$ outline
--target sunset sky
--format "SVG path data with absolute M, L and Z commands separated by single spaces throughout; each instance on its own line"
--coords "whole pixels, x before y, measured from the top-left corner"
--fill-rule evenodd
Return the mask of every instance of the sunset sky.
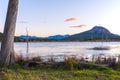
M 19 9 L 17 22 L 16 29 L 16 34 L 14 35 L 25 35 L 26 33 L 26 27 L 28 28 L 29 32 L 30 35 L 34 35 L 43 37 L 51 35 L 62 34 L 73 34 L 82 32 L 90 29 L 94 26 L 97 25 L 101 25 L 105 27 L 115 34 L 119 34 L 120 36 L 120 0 L 19 0 Z M 0 0 L 0 32 L 3 32 L 3 28 L 4 26 L 7 8 L 8 4 L 8 0 Z

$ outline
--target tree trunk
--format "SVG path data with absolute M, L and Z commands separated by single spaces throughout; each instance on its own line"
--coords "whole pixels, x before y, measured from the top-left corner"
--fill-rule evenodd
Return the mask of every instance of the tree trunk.
M 14 50 L 14 38 L 16 23 L 18 8 L 18 4 L 19 0 L 9 0 L 8 9 L 6 19 L 4 30 L 2 44 L 1 45 L 0 60 L 0 65 L 7 65 L 15 63 Z

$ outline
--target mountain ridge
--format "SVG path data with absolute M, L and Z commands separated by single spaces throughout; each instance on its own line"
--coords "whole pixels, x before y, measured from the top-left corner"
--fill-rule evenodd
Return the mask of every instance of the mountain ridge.
M 120 39 L 120 36 L 112 33 L 107 29 L 101 26 L 94 26 L 92 29 L 84 32 L 71 35 L 71 36 L 64 39 L 62 40 L 65 41 L 81 41 L 94 40 L 106 40 L 115 39 L 113 40 L 118 39 L 116 40 Z
M 94 26 L 93 28 L 87 31 L 84 31 L 84 32 L 71 35 L 67 34 L 66 35 L 62 35 L 58 34 L 60 35 L 55 35 L 46 37 L 42 37 L 34 36 L 28 35 L 30 36 L 23 35 L 19 36 L 15 36 L 15 41 L 21 42 L 25 42 L 28 37 L 30 42 L 31 41 L 37 42 L 41 41 L 39 42 L 44 41 L 42 42 L 46 41 L 50 42 L 49 41 L 51 42 L 52 41 L 61 41 L 59 42 L 64 41 L 120 41 L 120 36 L 116 34 L 111 33 L 109 30 L 104 27 L 100 26 Z M 0 42 L 2 39 L 2 33 L 0 33 Z

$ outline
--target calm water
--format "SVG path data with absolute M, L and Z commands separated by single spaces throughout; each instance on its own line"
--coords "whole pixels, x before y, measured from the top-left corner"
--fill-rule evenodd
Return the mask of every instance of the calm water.
M 86 56 L 90 56 L 94 54 L 95 55 L 103 54 L 107 55 L 111 55 L 115 56 L 120 54 L 120 42 L 30 42 L 29 45 L 29 53 L 26 53 L 26 43 L 24 42 L 16 42 L 14 46 L 15 46 L 15 52 L 18 54 L 20 54 L 32 56 L 34 56 L 32 57 L 36 56 L 40 55 L 38 56 L 54 55 L 71 55 Z M 101 50 L 97 50 L 93 49 L 96 47 L 103 47 L 108 48 L 110 49 Z
M 26 53 L 26 43 L 22 43 L 18 42 L 19 43 L 15 43 L 15 50 L 17 54 L 20 54 L 32 56 L 36 56 L 40 55 L 38 56 L 54 55 L 76 55 L 85 56 L 89 56 L 94 54 L 95 55 L 101 54 L 110 55 L 119 55 L 120 53 L 120 42 L 33 42 L 29 43 L 29 53 Z M 92 49 L 96 47 L 105 47 L 110 49 L 102 50 L 93 50 L 95 49 Z

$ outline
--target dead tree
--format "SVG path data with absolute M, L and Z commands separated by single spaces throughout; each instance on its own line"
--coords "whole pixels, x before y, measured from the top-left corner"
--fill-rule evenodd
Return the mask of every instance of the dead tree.
M 6 18 L 4 30 L 2 43 L 1 44 L 0 59 L 0 65 L 7 65 L 15 63 L 14 50 L 14 36 L 15 32 L 16 22 L 18 10 L 18 6 L 19 0 L 9 0 L 8 8 Z
M 27 36 L 26 42 L 27 44 L 26 49 L 26 53 L 29 53 L 29 35 L 27 27 L 26 29 L 26 34 L 27 32 L 26 36 Z

